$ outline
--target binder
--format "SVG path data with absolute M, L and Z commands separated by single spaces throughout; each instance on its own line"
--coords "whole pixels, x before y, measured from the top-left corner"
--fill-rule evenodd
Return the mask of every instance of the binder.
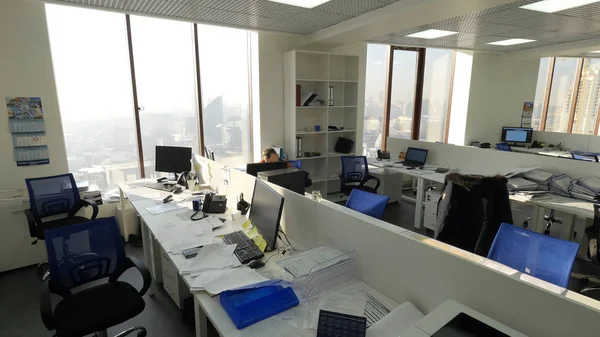
M 291 287 L 284 287 L 281 285 L 272 285 L 251 289 L 245 289 L 225 291 L 220 294 L 220 303 L 228 314 L 235 326 L 239 329 L 241 329 L 286 310 L 299 304 L 298 298 Z

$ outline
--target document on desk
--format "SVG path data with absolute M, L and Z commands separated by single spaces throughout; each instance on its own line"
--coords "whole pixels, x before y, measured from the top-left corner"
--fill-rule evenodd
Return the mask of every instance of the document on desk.
M 160 198 L 160 194 L 159 192 L 155 190 L 143 189 L 127 192 L 127 196 L 130 202 L 131 201 L 135 201 L 145 199 L 156 199 Z
M 189 273 L 209 269 L 222 269 L 232 267 L 236 265 L 235 261 L 239 261 L 233 254 L 237 245 L 227 245 L 223 243 L 212 243 L 204 246 L 194 258 L 186 260 L 186 265 L 182 266 L 182 273 Z
M 372 325 L 367 329 L 366 334 L 367 337 L 398 337 L 399 333 L 406 330 L 420 319 L 424 317 L 423 313 L 418 310 L 411 302 L 405 302 L 404 303 L 385 316 L 379 321 Z M 403 337 L 402 333 L 400 333 L 400 337 Z
M 151 214 L 156 215 L 176 210 L 186 208 L 183 206 L 178 204 L 170 203 L 161 203 L 147 208 L 147 209 Z
M 363 317 L 367 303 L 367 299 L 364 293 L 356 293 L 352 294 L 342 293 L 335 293 L 329 296 L 328 296 L 321 300 L 317 309 L 311 319 L 310 329 L 317 330 L 320 309 L 323 310 L 340 313 L 356 316 Z
M 362 284 L 342 291 L 342 293 L 357 296 L 361 295 L 366 297 L 367 303 L 364 311 L 364 315 L 367 319 L 367 327 L 369 327 L 375 323 L 380 320 L 388 314 L 394 309 L 395 305 L 394 306 L 388 303 L 380 297 L 377 291 L 370 287 L 364 284 Z
M 276 315 L 256 323 L 243 329 L 237 331 L 232 337 L 307 337 L 315 335 L 314 331 L 308 331 L 297 328 L 280 318 Z
M 203 285 L 205 291 L 212 295 L 217 295 L 224 291 L 238 288 L 262 282 L 269 280 L 253 269 L 244 266 L 243 267 L 228 269 L 220 276 L 210 280 Z
M 296 254 L 286 259 L 278 261 L 277 264 L 296 278 L 307 276 L 311 272 L 322 270 L 347 261 L 352 259 L 346 254 L 334 248 L 326 246 L 322 246 L 299 254 Z
M 537 167 L 518 168 L 512 170 L 503 175 L 505 175 L 505 177 L 510 178 L 527 173 L 527 172 L 538 169 L 541 167 L 539 166 L 535 166 Z

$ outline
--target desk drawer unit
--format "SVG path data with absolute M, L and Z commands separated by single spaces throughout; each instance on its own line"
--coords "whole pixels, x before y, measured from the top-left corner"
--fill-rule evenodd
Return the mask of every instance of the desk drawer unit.
M 181 310 L 182 307 L 183 299 L 189 295 L 189 291 L 183 280 L 180 277 L 178 273 L 175 265 L 168 255 L 161 249 L 162 278 L 163 284 L 163 288 L 175 303 Z

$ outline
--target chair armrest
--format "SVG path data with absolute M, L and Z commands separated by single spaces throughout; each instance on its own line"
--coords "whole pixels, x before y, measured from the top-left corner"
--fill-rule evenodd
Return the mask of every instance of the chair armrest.
M 55 323 L 53 314 L 53 310 L 51 300 L 50 279 L 46 278 L 41 284 L 40 305 L 40 310 L 42 321 L 45 327 L 49 330 L 55 330 Z
M 96 218 L 98 214 L 98 207 L 96 203 L 90 200 L 86 199 L 81 199 L 79 204 L 77 205 L 69 212 L 68 217 L 72 217 L 83 207 L 92 206 L 93 210 L 93 212 L 92 217 L 89 219 L 92 220 L 96 219 Z
M 381 183 L 379 178 L 376 177 L 371 175 L 367 175 L 365 179 L 360 183 L 360 186 L 364 186 L 364 184 L 370 180 L 375 180 L 376 182 L 375 191 L 377 191 Z
M 109 278 L 109 282 L 114 282 L 127 270 L 132 267 L 137 268 L 141 275 L 143 279 L 143 284 L 142 289 L 138 291 L 139 295 L 142 296 L 146 293 L 150 286 L 152 281 L 151 276 L 149 271 L 145 265 L 135 258 L 131 257 L 126 257 L 126 261 L 119 271 L 118 271 Z
M 26 209 L 24 212 L 27 219 L 30 235 L 33 238 L 37 238 L 37 222 L 33 213 L 30 209 Z

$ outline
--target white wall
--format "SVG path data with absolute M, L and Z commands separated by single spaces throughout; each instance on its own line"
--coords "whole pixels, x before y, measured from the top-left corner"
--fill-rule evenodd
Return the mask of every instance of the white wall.
M 68 171 L 65 146 L 59 110 L 46 23 L 44 4 L 40 2 L 34 2 L 14 0 L 2 0 L 0 4 L 0 98 L 3 112 L 0 116 L 0 152 L 2 160 L 0 162 L 0 188 L 25 188 L 24 178 L 64 173 Z M 9 131 L 8 122 L 4 100 L 8 96 L 41 96 L 50 158 L 50 164 L 30 167 L 17 167 L 14 159 L 11 135 Z
M 525 57 L 481 52 L 475 52 L 473 56 L 472 76 L 465 136 L 465 145 L 475 140 L 493 143 L 500 141 L 502 126 L 520 126 L 520 120 L 524 101 L 534 101 L 540 57 L 530 56 Z
M 456 57 L 453 87 L 451 111 L 448 139 L 448 143 L 459 145 L 464 145 L 465 136 L 470 93 L 470 88 L 472 72 L 472 67 L 473 59 L 472 52 L 459 52 L 456 53 Z

